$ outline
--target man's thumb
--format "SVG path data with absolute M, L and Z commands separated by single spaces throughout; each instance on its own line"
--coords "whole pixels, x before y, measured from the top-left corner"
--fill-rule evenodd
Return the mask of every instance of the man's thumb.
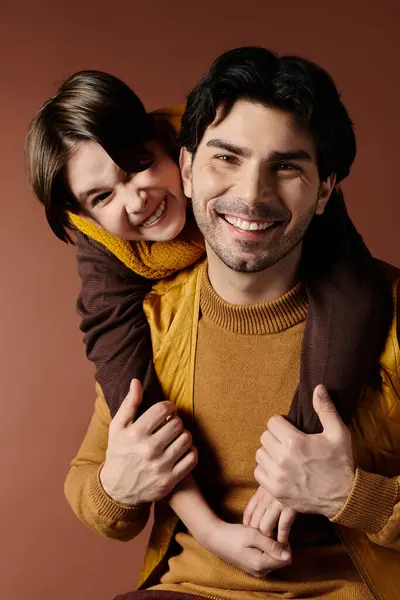
M 135 418 L 143 398 L 141 382 L 137 379 L 132 379 L 131 381 L 129 390 L 119 409 L 114 418 L 118 422 L 121 427 L 125 427 L 131 424 Z
M 320 384 L 314 389 L 313 398 L 313 406 L 320 420 L 325 433 L 341 433 L 344 425 L 325 387 Z

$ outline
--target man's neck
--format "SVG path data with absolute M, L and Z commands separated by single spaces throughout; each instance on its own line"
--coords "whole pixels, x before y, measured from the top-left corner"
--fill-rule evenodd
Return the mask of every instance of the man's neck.
M 224 300 L 232 304 L 244 305 L 272 301 L 290 291 L 298 281 L 298 274 L 301 255 L 301 244 L 288 255 L 272 266 L 260 272 L 250 273 L 236 272 L 224 264 L 209 247 L 207 247 L 209 280 L 216 293 Z

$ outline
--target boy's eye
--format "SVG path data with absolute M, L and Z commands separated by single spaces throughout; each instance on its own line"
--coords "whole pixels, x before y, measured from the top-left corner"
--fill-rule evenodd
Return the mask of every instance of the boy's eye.
M 93 199 L 92 202 L 92 207 L 94 207 L 99 204 L 100 204 L 106 200 L 108 199 L 111 194 L 110 190 L 109 192 L 105 192 L 100 194 Z

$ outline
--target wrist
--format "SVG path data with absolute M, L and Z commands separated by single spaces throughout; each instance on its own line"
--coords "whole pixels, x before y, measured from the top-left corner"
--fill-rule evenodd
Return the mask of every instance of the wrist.
M 220 550 L 223 546 L 225 538 L 225 530 L 227 523 L 221 519 L 215 516 L 215 517 L 202 532 L 196 539 L 201 545 L 214 554 L 220 556 L 221 554 Z
M 113 485 L 112 480 L 113 479 L 110 475 L 107 466 L 106 461 L 101 468 L 99 474 L 99 478 L 100 484 L 104 491 L 109 497 L 112 500 L 116 503 L 129 508 L 138 508 L 140 505 L 140 503 L 135 501 L 131 494 L 129 498 L 128 498 L 117 489 L 115 485 Z
M 323 515 L 330 519 L 340 512 L 346 503 L 352 491 L 356 477 L 356 473 L 354 469 L 354 471 L 349 471 L 344 478 L 342 484 L 342 488 L 340 492 L 334 497 L 333 497 L 324 511 Z

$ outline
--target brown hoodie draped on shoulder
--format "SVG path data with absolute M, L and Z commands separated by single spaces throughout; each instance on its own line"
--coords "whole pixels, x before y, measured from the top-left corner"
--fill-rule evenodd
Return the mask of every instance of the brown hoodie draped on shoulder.
M 392 313 L 391 292 L 378 262 L 373 259 L 347 214 L 343 197 L 340 191 L 336 190 L 329 202 L 324 215 L 314 218 L 304 242 L 302 279 L 307 292 L 309 305 L 301 357 L 300 385 L 295 394 L 288 417 L 300 429 L 308 433 L 320 432 L 321 426 L 312 405 L 312 391 L 320 382 L 326 386 L 345 423 L 349 423 L 362 390 L 381 351 L 386 338 Z M 78 302 L 78 310 L 82 318 L 81 328 L 85 335 L 87 357 L 96 364 L 96 377 L 102 388 L 113 416 L 128 391 L 130 380 L 134 377 L 141 379 L 144 389 L 143 411 L 152 404 L 164 399 L 154 370 L 150 334 L 142 308 L 143 299 L 151 287 L 153 280 L 137 275 L 102 244 L 78 232 L 77 237 L 77 260 L 82 286 Z M 198 246 L 192 262 L 202 256 Z

